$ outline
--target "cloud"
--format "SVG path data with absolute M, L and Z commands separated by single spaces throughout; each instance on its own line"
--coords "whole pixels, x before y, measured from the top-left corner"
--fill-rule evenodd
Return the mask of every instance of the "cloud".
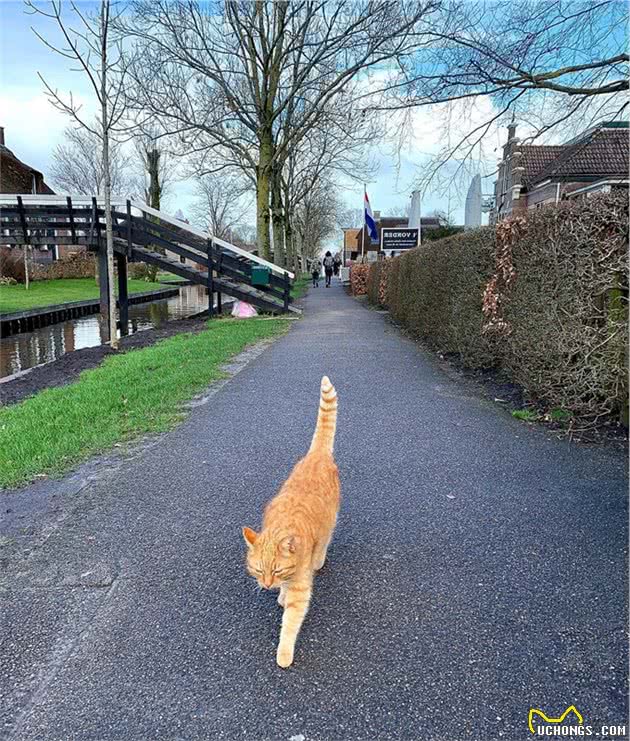
M 52 150 L 63 138 L 63 131 L 71 120 L 52 106 L 45 95 L 32 90 L 22 90 L 14 89 L 0 94 L 0 109 L 2 113 L 2 124 L 5 129 L 5 144 L 17 157 L 46 175 L 50 168 Z

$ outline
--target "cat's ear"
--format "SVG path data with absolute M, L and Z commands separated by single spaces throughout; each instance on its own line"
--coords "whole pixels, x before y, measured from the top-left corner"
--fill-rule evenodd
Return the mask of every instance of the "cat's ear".
M 284 538 L 280 543 L 280 549 L 283 553 L 287 554 L 291 554 L 295 553 L 299 540 L 299 536 L 292 535 Z
M 255 543 L 258 537 L 258 535 L 255 531 L 250 528 L 245 526 L 242 529 L 243 536 L 248 547 L 252 547 Z

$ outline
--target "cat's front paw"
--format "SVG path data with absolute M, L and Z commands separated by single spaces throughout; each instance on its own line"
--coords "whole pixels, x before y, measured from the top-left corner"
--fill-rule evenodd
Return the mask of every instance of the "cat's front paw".
M 280 606 L 283 607 L 285 606 L 285 596 L 283 592 L 281 591 L 278 597 L 277 601 Z
M 277 654 L 277 663 L 280 667 L 284 668 L 288 668 L 293 662 L 293 650 L 280 647 L 278 647 Z

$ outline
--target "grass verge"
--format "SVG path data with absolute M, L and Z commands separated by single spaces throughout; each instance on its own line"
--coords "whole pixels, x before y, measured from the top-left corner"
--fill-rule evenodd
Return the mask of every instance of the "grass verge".
M 28 292 L 23 284 L 9 285 L 0 287 L 0 313 L 8 313 L 40 307 L 90 299 L 97 299 L 99 295 L 99 289 L 93 278 L 74 278 L 31 282 Z M 165 286 L 141 280 L 128 280 L 128 289 L 130 293 L 146 292 L 153 290 L 163 290 Z
M 175 274 L 164 271 L 158 271 L 156 276 L 157 281 L 180 282 L 188 282 L 186 278 Z
M 291 289 L 291 296 L 294 301 L 300 298 L 305 294 L 311 278 L 308 273 L 303 273 L 295 279 L 293 285 Z
M 116 443 L 127 441 L 146 433 L 159 433 L 171 428 L 187 415 L 182 405 L 214 380 L 225 377 L 219 366 L 253 342 L 279 335 L 288 329 L 291 320 L 254 318 L 249 320 L 217 319 L 210 322 L 208 328 L 197 334 L 183 334 L 161 341 L 150 347 L 109 357 L 97 368 L 83 372 L 77 381 L 67 386 L 45 390 L 22 402 L 0 410 L 0 488 L 14 487 L 42 474 L 59 475 L 90 456 L 108 449 Z
M 540 419 L 540 415 L 535 411 L 527 409 L 523 409 L 521 410 L 515 410 L 511 412 L 513 417 L 522 421 L 531 422 L 535 422 Z

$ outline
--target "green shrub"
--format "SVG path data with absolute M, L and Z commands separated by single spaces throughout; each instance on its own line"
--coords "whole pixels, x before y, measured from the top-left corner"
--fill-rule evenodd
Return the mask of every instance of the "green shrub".
M 357 264 L 352 264 L 350 271 L 350 284 L 352 295 L 356 296 L 361 295 L 365 295 L 367 292 L 367 283 L 370 265 L 366 264 Z
M 367 291 L 368 301 L 372 304 L 376 305 L 380 304 L 378 300 L 381 276 L 383 261 L 378 261 L 369 265 L 369 269 L 367 283 Z
M 526 409 L 521 410 L 516 410 L 511 412 L 513 417 L 522 421 L 533 422 L 538 421 L 539 415 L 534 411 Z
M 498 246 L 495 228 L 483 227 L 422 245 L 389 262 L 385 302 L 395 320 L 437 350 L 458 354 L 468 367 L 500 366 L 537 402 L 548 409 L 558 409 L 586 424 L 608 417 L 627 419 L 628 269 L 628 194 L 618 193 L 571 201 L 533 211 L 500 223 Z M 382 265 L 371 269 L 368 291 L 372 302 L 381 303 Z
M 392 259 L 384 259 L 371 264 L 368 277 L 367 288 L 368 299 L 370 303 L 379 306 L 387 306 L 388 279 L 393 263 Z
M 444 352 L 458 353 L 466 364 L 474 367 L 491 366 L 497 361 L 490 340 L 482 333 L 483 317 L 481 309 L 483 290 L 492 273 L 494 264 L 494 230 L 484 227 L 425 244 L 394 259 L 388 273 L 387 303 L 394 318 L 433 347 Z
M 509 331 L 497 341 L 502 363 L 516 382 L 528 390 L 530 395 L 545 406 L 564 409 L 586 420 L 621 413 L 628 394 L 626 349 L 628 341 L 628 193 L 621 195 L 602 195 L 583 200 L 562 202 L 557 208 L 549 207 L 528 213 L 524 229 L 513 245 L 511 256 L 515 278 L 503 297 L 503 315 Z

